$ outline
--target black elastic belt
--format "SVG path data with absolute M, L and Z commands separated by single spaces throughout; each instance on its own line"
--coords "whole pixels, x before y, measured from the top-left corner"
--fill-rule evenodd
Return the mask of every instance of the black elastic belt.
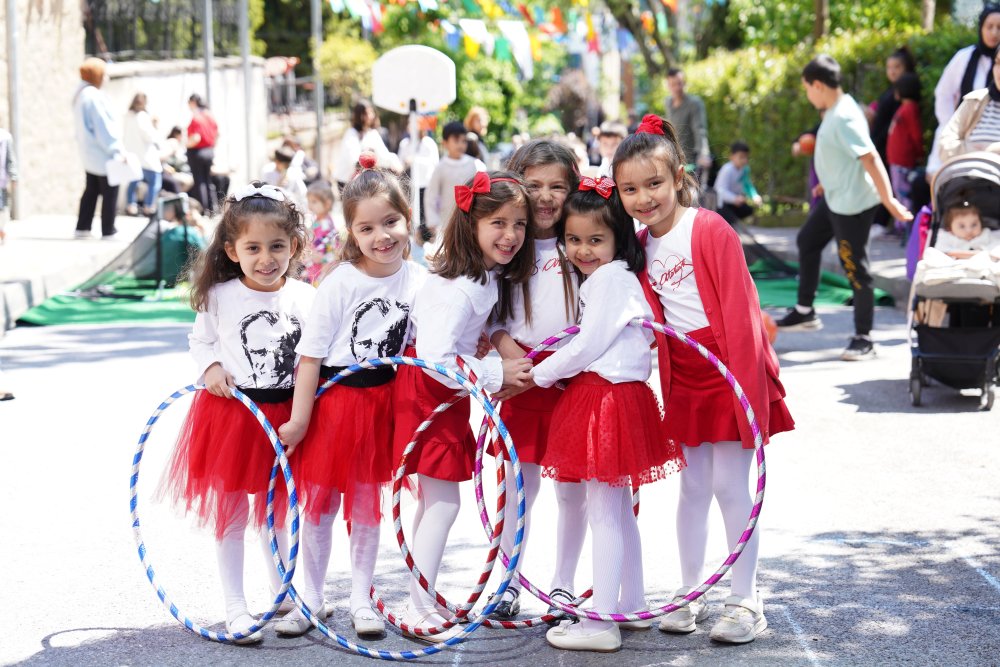
M 256 403 L 281 403 L 293 398 L 294 392 L 294 387 L 282 388 L 247 388 L 239 387 L 238 389 L 249 398 Z
M 396 370 L 390 365 L 384 365 L 373 368 L 361 370 L 345 377 L 336 384 L 357 388 L 371 388 L 387 384 L 395 378 Z M 329 379 L 346 369 L 349 366 L 327 366 L 323 365 L 320 374 L 322 378 Z

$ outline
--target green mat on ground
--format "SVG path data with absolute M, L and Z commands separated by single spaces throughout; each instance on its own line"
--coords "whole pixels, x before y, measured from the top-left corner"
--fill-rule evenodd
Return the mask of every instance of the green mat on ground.
M 28 311 L 17 320 L 19 324 L 43 326 L 71 324 L 148 323 L 192 323 L 196 315 L 189 305 L 187 286 L 164 289 L 160 300 L 156 298 L 156 290 L 148 286 L 148 281 L 122 280 L 115 285 L 114 293 L 124 298 L 111 298 L 107 297 L 87 298 L 69 295 L 56 295 Z
M 751 274 L 754 278 L 762 307 L 783 308 L 793 307 L 797 301 L 798 280 L 793 277 L 775 277 L 771 266 L 764 262 L 758 261 L 750 266 Z M 821 275 L 820 282 L 815 301 L 816 306 L 842 306 L 848 304 L 853 294 L 846 277 L 824 271 Z M 876 288 L 875 293 L 876 306 L 894 306 L 894 300 L 892 296 L 883 290 Z M 797 268 L 793 263 L 788 265 Z

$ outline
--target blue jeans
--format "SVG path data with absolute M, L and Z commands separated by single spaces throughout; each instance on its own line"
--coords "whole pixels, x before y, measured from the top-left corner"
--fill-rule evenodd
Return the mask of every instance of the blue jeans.
M 147 184 L 147 189 L 144 204 L 145 208 L 151 208 L 156 201 L 157 197 L 162 186 L 162 173 L 149 170 L 143 168 L 143 181 Z M 137 184 L 141 181 L 134 181 L 129 184 L 126 195 L 128 205 L 136 204 L 136 198 Z

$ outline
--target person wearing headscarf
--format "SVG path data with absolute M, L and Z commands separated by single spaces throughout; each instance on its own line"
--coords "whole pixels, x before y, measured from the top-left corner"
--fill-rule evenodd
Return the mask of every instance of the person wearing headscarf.
M 98 198 L 102 198 L 101 217 L 103 239 L 113 238 L 116 233 L 115 216 L 118 193 L 118 185 L 112 186 L 108 182 L 106 165 L 109 160 L 122 158 L 123 146 L 119 121 L 113 116 L 107 96 L 100 90 L 104 82 L 106 66 L 103 60 L 91 57 L 86 59 L 80 68 L 81 81 L 73 98 L 73 106 L 77 141 L 86 174 L 85 190 L 80 201 L 76 233 L 77 238 L 89 238 Z
M 972 91 L 965 96 L 961 104 L 945 126 L 939 130 L 939 157 L 942 162 L 961 154 L 974 151 L 988 151 L 1000 154 L 1000 50 L 994 57 L 992 72 L 986 87 Z
M 974 90 L 986 88 L 995 53 L 1000 42 L 1000 4 L 989 3 L 983 7 L 978 20 L 978 40 L 976 44 L 965 47 L 956 52 L 943 71 L 935 88 L 935 114 L 938 125 L 928 163 L 927 170 L 929 174 L 935 173 L 939 166 L 941 153 L 939 144 L 942 128 L 948 123 L 962 99 Z

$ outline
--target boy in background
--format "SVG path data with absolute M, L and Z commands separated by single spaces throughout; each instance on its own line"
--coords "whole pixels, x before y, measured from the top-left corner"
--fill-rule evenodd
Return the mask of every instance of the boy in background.
M 443 235 L 444 227 L 450 219 L 456 206 L 454 191 L 455 185 L 464 185 L 480 170 L 485 171 L 485 163 L 466 154 L 468 144 L 467 131 L 463 123 L 459 121 L 453 121 L 446 124 L 442 131 L 442 143 L 445 154 L 435 167 L 425 191 L 425 204 L 424 219 L 433 245 L 437 248 Z
M 734 142 L 730 147 L 729 161 L 719 171 L 714 186 L 720 205 L 719 214 L 732 225 L 743 219 L 752 216 L 756 207 L 761 206 L 762 200 L 750 179 L 749 166 L 749 146 L 742 142 Z

